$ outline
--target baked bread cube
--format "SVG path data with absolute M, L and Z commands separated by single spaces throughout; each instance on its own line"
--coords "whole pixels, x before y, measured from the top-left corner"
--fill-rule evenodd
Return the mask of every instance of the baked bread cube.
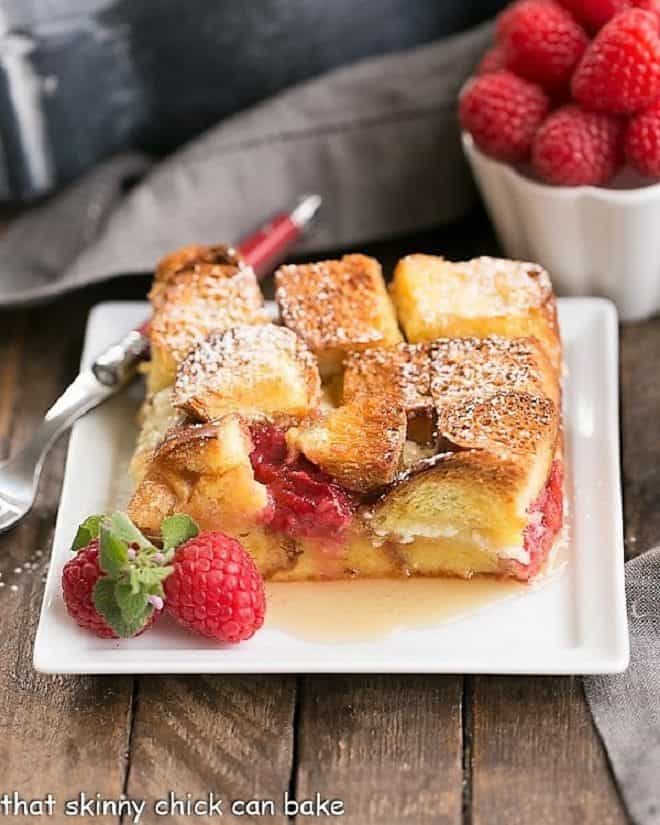
M 561 354 L 554 297 L 550 280 L 546 272 L 537 264 L 486 257 L 455 263 L 436 256 L 416 254 L 403 258 L 396 267 L 390 291 L 402 326 L 408 340 L 414 343 L 442 337 L 484 337 L 495 335 L 506 337 L 537 337 L 554 368 L 559 370 Z
M 432 443 L 434 430 L 433 403 L 430 392 L 430 369 L 429 348 L 427 344 L 414 345 L 402 343 L 387 347 L 377 347 L 362 351 L 349 353 L 344 363 L 343 386 L 342 396 L 345 404 L 361 398 L 380 398 L 384 408 L 392 405 L 404 408 L 407 418 L 407 447 L 414 443 L 423 445 Z M 404 451 L 404 464 L 410 451 Z
M 302 452 L 310 461 L 319 466 L 347 489 L 358 492 L 366 492 L 383 487 L 394 479 L 400 464 L 406 433 L 406 415 L 402 407 L 383 405 L 381 398 L 361 398 L 330 411 L 317 421 L 313 420 L 300 427 L 289 429 L 286 435 L 287 444 L 292 450 Z
M 247 425 L 237 415 L 229 415 L 216 424 L 182 424 L 171 429 L 154 452 L 143 476 L 137 487 L 128 507 L 129 515 L 141 530 L 150 535 L 158 535 L 162 519 L 177 512 L 189 514 L 202 529 L 228 529 L 251 528 L 258 523 L 270 504 L 267 488 L 255 480 L 250 458 L 253 446 Z
M 380 398 L 383 405 L 394 403 L 403 407 L 408 417 L 408 438 L 422 443 L 430 441 L 438 411 L 465 399 L 485 398 L 502 391 L 522 391 L 549 397 L 554 403 L 559 403 L 559 384 L 556 372 L 535 338 L 510 339 L 495 336 L 488 338 L 443 338 L 423 344 L 401 344 L 385 348 L 375 348 L 359 353 L 352 353 L 346 358 L 343 385 L 344 404 L 363 397 Z
M 166 289 L 176 278 L 179 273 L 188 270 L 194 270 L 196 266 L 204 264 L 226 267 L 229 272 L 246 265 L 240 254 L 233 248 L 227 245 L 209 245 L 191 244 L 182 247 L 170 253 L 158 262 L 154 275 L 154 279 L 149 297 L 153 304 L 157 304 Z
M 282 322 L 300 336 L 318 359 L 322 377 L 340 372 L 343 356 L 348 351 L 392 344 L 402 340 L 395 313 L 385 286 L 380 265 L 375 259 L 362 255 L 345 255 L 341 260 L 329 260 L 308 264 L 282 266 L 275 272 L 276 296 Z
M 173 384 L 178 366 L 193 347 L 214 331 L 228 329 L 239 324 L 264 324 L 268 321 L 264 308 L 264 302 L 254 271 L 246 265 L 233 266 L 222 264 L 200 263 L 176 273 L 164 289 L 156 289 L 151 296 L 154 312 L 150 327 L 151 359 L 148 371 L 148 392 L 153 393 Z
M 440 338 L 428 344 L 430 382 L 430 394 L 434 408 L 437 413 L 466 399 L 473 400 L 487 398 L 503 391 L 524 392 L 548 398 L 558 406 L 560 393 L 558 374 L 549 361 L 543 349 L 535 338 L 507 338 L 494 336 L 486 338 Z
M 430 365 L 428 345 L 423 344 L 415 345 L 401 343 L 387 347 L 376 347 L 360 352 L 350 352 L 344 363 L 343 392 L 343 403 L 349 403 L 358 399 L 387 395 L 393 396 L 409 415 L 430 412 L 433 406 L 430 390 Z
M 130 473 L 136 484 L 140 482 L 146 473 L 153 454 L 169 430 L 183 423 L 186 414 L 172 406 L 172 388 L 168 387 L 146 398 L 141 407 L 138 417 L 138 423 L 140 427 L 136 448 L 130 464 Z
M 431 575 L 445 574 L 470 576 L 476 573 L 506 572 L 513 561 L 523 570 L 530 563 L 532 551 L 526 538 L 526 530 L 534 517 L 533 508 L 549 482 L 555 458 L 559 417 L 557 407 L 548 399 L 523 393 L 503 393 L 479 402 L 466 401 L 441 412 L 438 424 L 440 433 L 453 448 L 430 459 L 423 466 L 405 476 L 363 515 L 377 537 L 400 543 L 406 561 L 415 571 Z M 434 548 L 430 557 L 424 554 Z
M 319 405 L 321 388 L 316 360 L 301 340 L 289 329 L 269 324 L 255 326 L 243 325 L 210 336 L 195 346 L 179 366 L 173 392 L 173 405 L 199 420 L 209 421 L 233 412 L 239 413 L 248 420 L 265 416 L 297 420 L 311 413 Z

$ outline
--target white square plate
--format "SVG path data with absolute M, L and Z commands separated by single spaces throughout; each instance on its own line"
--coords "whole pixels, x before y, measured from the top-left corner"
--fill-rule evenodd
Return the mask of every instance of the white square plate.
M 315 594 L 335 584 L 278 584 L 272 598 L 265 626 L 252 640 L 236 646 L 223 646 L 186 634 L 165 617 L 141 638 L 119 642 L 101 640 L 81 630 L 66 616 L 58 582 L 78 523 L 88 514 L 125 506 L 130 489 L 126 471 L 136 435 L 134 417 L 141 391 L 137 386 L 90 413 L 75 425 L 70 442 L 50 567 L 34 651 L 35 669 L 50 673 L 171 673 L 378 672 L 519 673 L 538 674 L 618 672 L 626 668 L 629 654 L 624 589 L 618 419 L 618 344 L 616 312 L 610 302 L 594 298 L 571 298 L 558 301 L 567 370 L 564 389 L 569 524 L 565 566 L 539 587 L 503 587 L 497 597 L 471 600 L 469 588 L 485 586 L 476 582 L 458 583 L 459 592 L 440 582 L 436 603 L 448 603 L 446 615 L 432 609 L 426 617 L 404 615 L 413 599 L 400 599 L 402 582 L 390 593 L 380 594 L 380 615 L 388 616 L 385 627 L 375 629 L 355 612 L 355 605 L 370 597 L 370 582 L 354 581 L 339 586 L 337 602 L 317 600 Z M 84 364 L 148 315 L 148 306 L 140 301 L 99 304 L 90 315 L 83 358 Z M 313 614 L 300 609 L 297 623 L 286 620 L 288 603 L 307 595 Z M 345 632 L 353 621 L 355 632 Z

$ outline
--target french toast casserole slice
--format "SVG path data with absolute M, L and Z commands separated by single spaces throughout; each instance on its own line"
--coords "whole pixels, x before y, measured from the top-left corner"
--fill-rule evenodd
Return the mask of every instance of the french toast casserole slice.
M 138 526 L 156 538 L 163 518 L 176 512 L 189 513 L 203 529 L 217 529 L 241 539 L 265 577 L 283 581 L 369 577 L 497 575 L 529 580 L 539 573 L 561 529 L 563 481 L 560 374 L 561 352 L 554 297 L 547 273 L 534 264 L 486 258 L 457 264 L 427 255 L 409 255 L 398 264 L 388 293 L 378 261 L 363 255 L 280 268 L 274 277 L 282 326 L 268 323 L 254 272 L 230 248 L 191 246 L 174 252 L 158 265 L 153 289 L 152 360 L 148 368 L 147 396 L 141 412 L 141 432 L 131 468 L 137 485 L 128 510 Z

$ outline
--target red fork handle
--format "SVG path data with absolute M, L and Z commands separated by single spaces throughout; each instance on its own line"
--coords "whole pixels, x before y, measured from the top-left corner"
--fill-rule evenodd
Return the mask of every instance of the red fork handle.
M 295 244 L 302 234 L 301 228 L 293 221 L 288 213 L 282 213 L 274 218 L 251 235 L 239 243 L 238 250 L 255 271 L 260 280 L 272 271 L 273 266 L 283 258 L 285 251 Z
M 272 271 L 273 266 L 284 258 L 286 253 L 303 235 L 306 227 L 315 215 L 321 203 L 321 198 L 317 195 L 309 195 L 302 198 L 292 211 L 278 214 L 255 232 L 239 242 L 238 249 L 248 264 L 252 266 L 258 278 L 262 279 Z M 146 320 L 138 329 L 141 334 L 148 338 L 150 320 Z

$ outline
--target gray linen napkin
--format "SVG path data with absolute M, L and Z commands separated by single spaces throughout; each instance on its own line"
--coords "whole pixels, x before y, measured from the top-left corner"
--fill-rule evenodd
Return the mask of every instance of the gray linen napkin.
M 473 202 L 474 194 L 460 145 L 456 115 L 456 94 L 489 41 L 491 28 L 488 23 L 471 31 L 403 52 L 365 60 L 290 89 L 223 122 L 164 161 L 117 202 L 123 181 L 147 169 L 146 159 L 132 156 L 111 160 L 65 194 L 14 224 L 0 241 L 0 306 L 14 305 L 57 296 L 67 290 L 122 273 L 150 270 L 161 255 L 183 243 L 235 240 L 309 190 L 324 195 L 321 222 L 302 248 L 309 251 L 346 246 L 425 228 L 460 217 Z
M 630 666 L 625 673 L 617 675 L 584 677 L 585 693 L 595 722 L 604 743 L 622 795 L 629 812 L 636 825 L 660 825 L 660 546 L 626 563 L 626 592 L 630 630 L 631 656 Z

